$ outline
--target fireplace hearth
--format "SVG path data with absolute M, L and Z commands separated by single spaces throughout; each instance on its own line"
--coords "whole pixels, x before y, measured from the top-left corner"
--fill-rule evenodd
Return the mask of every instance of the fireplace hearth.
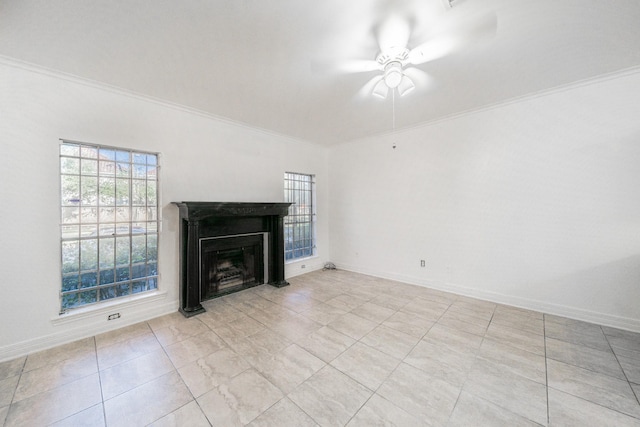
M 180 310 L 187 318 L 205 311 L 201 304 L 202 301 L 245 289 L 265 283 L 278 287 L 288 286 L 284 276 L 284 240 L 283 219 L 288 213 L 289 203 L 238 203 L 216 202 L 173 202 L 179 208 L 180 224 Z

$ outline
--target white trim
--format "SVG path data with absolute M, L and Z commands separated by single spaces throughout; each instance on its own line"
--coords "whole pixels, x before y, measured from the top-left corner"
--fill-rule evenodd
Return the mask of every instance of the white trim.
M 499 293 L 480 290 L 446 282 L 423 281 L 413 277 L 394 273 L 362 269 L 344 264 L 337 264 L 337 268 L 349 271 L 397 281 L 404 283 L 421 286 L 428 288 L 497 303 L 564 317 L 635 332 L 640 332 L 640 319 L 629 318 L 603 313 L 586 310 L 580 308 L 557 304 Z
M 117 310 L 122 314 L 119 319 L 111 321 L 106 320 L 107 312 L 114 312 L 114 307 L 102 309 L 80 315 L 72 316 L 59 323 L 68 327 L 64 330 L 2 347 L 0 347 L 0 362 L 23 356 L 78 340 L 90 337 L 164 315 L 177 312 L 178 308 L 178 301 L 167 301 L 161 304 L 151 305 L 151 303 L 166 297 L 166 293 L 159 293 L 156 298 L 132 301 L 126 302 L 118 305 Z M 148 303 L 149 307 L 140 307 Z M 131 310 L 134 306 L 137 310 Z

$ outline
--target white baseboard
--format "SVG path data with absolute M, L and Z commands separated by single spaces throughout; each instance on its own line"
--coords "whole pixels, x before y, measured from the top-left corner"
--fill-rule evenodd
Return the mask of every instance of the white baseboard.
M 305 259 L 285 264 L 285 277 L 288 278 L 294 277 L 314 271 L 321 270 L 326 262 L 317 257 L 311 257 Z
M 172 301 L 150 304 L 154 301 L 137 301 L 110 309 L 101 308 L 91 313 L 84 313 L 64 319 L 56 319 L 52 322 L 55 329 L 64 329 L 44 336 L 0 347 L 0 362 L 12 359 L 89 337 L 151 319 L 160 316 L 176 312 L 178 308 L 178 301 Z M 121 312 L 121 317 L 112 321 L 106 321 L 105 310 Z
M 640 319 L 628 318 L 605 313 L 596 312 L 579 308 L 543 301 L 525 298 L 499 293 L 470 288 L 450 283 L 421 280 L 415 277 L 389 272 L 368 270 L 344 264 L 339 264 L 338 268 L 354 272 L 429 288 L 497 303 L 573 319 L 634 332 L 640 332 Z

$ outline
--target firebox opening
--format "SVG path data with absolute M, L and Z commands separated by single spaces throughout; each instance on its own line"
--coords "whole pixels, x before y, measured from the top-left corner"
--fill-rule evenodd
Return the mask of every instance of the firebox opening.
M 265 283 L 267 276 L 265 257 L 267 252 L 266 245 L 268 238 L 268 233 L 255 233 L 257 234 L 226 236 L 201 239 L 201 292 L 202 300 L 213 298 L 226 294 Z

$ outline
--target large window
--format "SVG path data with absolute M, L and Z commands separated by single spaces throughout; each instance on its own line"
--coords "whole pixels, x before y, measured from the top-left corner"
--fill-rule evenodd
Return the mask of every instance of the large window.
M 61 249 L 62 265 L 61 288 L 61 313 L 72 308 L 156 289 L 158 285 L 158 177 L 159 167 L 157 154 L 67 141 L 62 141 L 60 149 L 61 203 Z
M 315 232 L 314 228 L 315 218 L 315 202 L 314 198 L 315 184 L 313 175 L 287 172 L 284 176 L 284 201 L 293 203 L 289 208 L 289 213 L 284 222 L 285 246 L 285 260 L 288 261 L 313 256 L 315 252 Z

